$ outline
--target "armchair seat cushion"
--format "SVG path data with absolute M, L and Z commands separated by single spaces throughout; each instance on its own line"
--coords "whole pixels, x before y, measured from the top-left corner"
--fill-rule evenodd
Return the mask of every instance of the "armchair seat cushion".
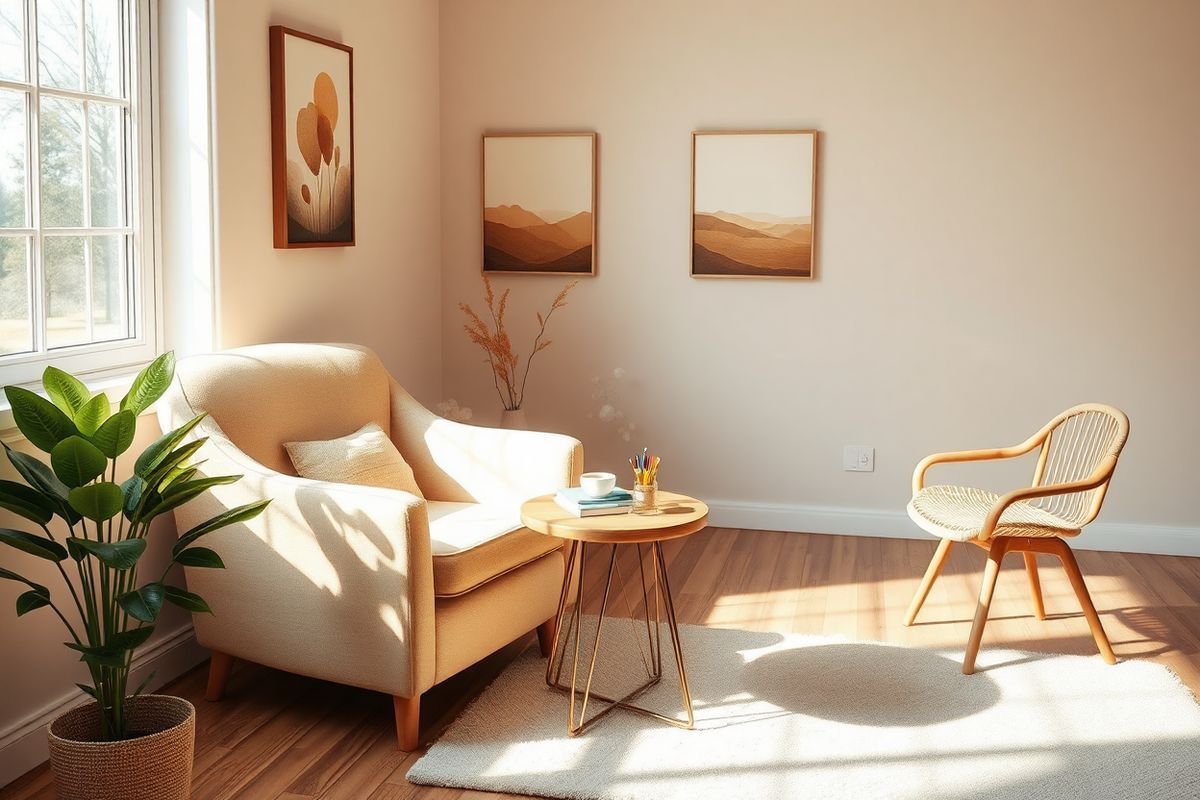
M 441 597 L 452 597 L 468 592 L 510 571 L 555 551 L 561 546 L 560 540 L 534 532 L 522 526 L 517 509 L 504 506 L 462 502 L 427 501 L 433 563 L 434 595 Z
M 940 538 L 958 541 L 967 541 L 978 538 L 988 514 L 1001 497 L 992 492 L 977 488 L 947 485 L 932 485 L 921 490 L 911 499 L 907 510 L 911 519 L 924 530 Z M 1068 537 L 1079 534 L 1078 527 L 1049 511 L 1027 501 L 1018 501 L 1005 509 L 992 536 L 1049 537 Z

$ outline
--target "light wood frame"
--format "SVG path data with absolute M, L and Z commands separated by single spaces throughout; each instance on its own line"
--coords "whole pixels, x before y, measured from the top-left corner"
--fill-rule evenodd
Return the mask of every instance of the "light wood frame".
M 1079 524 L 1080 529 L 1094 520 L 1100 510 L 1130 428 L 1128 417 L 1118 409 L 1102 404 L 1083 404 L 1064 411 L 1022 443 L 1008 447 L 949 452 L 930 455 L 918 463 L 913 475 L 912 490 L 914 496 L 924 488 L 927 471 L 935 464 L 997 460 L 1017 457 L 1040 449 L 1031 487 L 1014 490 L 1001 496 L 987 514 L 980 532 L 969 542 L 987 551 L 988 556 L 962 669 L 964 674 L 973 674 L 1002 559 L 1008 552 L 1022 552 L 1035 614 L 1038 619 L 1046 618 L 1036 559 L 1038 553 L 1053 555 L 1062 562 L 1102 658 L 1109 664 L 1116 664 L 1116 658 L 1071 549 L 1062 537 L 993 536 L 1004 510 L 1018 501 L 1096 490 L 1090 505 Z M 1041 486 L 1055 430 L 1071 416 L 1097 411 L 1114 419 L 1117 425 L 1111 445 L 1091 474 L 1082 480 Z M 921 581 L 904 620 L 905 627 L 913 624 L 934 583 L 940 575 L 955 540 L 942 539 Z
M 354 138 L 354 86 L 353 47 L 281 25 L 274 25 L 269 30 L 270 87 L 272 166 L 273 236 L 275 249 L 295 249 L 355 246 L 356 240 L 357 200 L 355 189 L 357 175 L 354 162 L 356 148 Z M 285 105 L 284 36 L 292 36 L 344 51 L 348 58 L 349 96 L 347 103 L 350 149 L 349 157 L 351 210 L 349 241 L 288 242 L 287 190 L 287 137 L 288 114 Z
M 792 129 L 758 130 L 736 129 L 738 130 L 713 130 L 693 131 L 692 136 L 691 167 L 691 186 L 689 206 L 689 270 L 692 278 L 703 279 L 726 279 L 815 280 L 817 276 L 817 263 L 818 189 L 819 171 L 818 160 L 820 152 L 820 131 L 816 129 Z M 813 148 L 812 158 L 811 243 L 810 247 L 811 259 L 810 274 L 806 276 L 784 275 L 726 275 L 696 274 L 694 270 L 696 167 L 696 145 L 698 136 L 730 135 L 803 135 L 811 135 Z
M 597 228 L 598 214 L 598 174 L 599 140 L 598 134 L 593 131 L 549 131 L 527 132 L 522 131 L 506 132 L 484 132 L 480 138 L 480 258 L 480 269 L 482 274 L 487 276 L 504 275 L 543 275 L 593 277 L 597 274 L 598 254 Z M 591 267 L 590 272 L 580 272 L 486 269 L 486 243 L 484 221 L 486 209 L 486 143 L 489 138 L 530 138 L 532 137 L 590 137 L 592 142 L 591 157 L 592 166 L 591 183 L 592 244 Z

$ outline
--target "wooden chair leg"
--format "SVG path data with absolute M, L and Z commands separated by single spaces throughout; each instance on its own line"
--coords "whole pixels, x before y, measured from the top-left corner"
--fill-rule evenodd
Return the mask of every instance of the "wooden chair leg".
M 913 598 L 904 621 L 904 626 L 911 626 L 915 621 L 916 617 L 923 605 L 935 581 L 939 577 L 954 541 L 950 539 L 942 539 L 939 544 L 916 593 Z
M 536 628 L 540 651 L 542 656 L 548 658 L 552 655 L 552 651 L 554 640 L 557 621 L 557 617 L 551 617 Z
M 1116 664 L 1116 658 L 1089 593 L 1072 551 L 1065 541 L 1057 539 L 1056 553 L 1062 562 L 1065 570 L 1084 613 L 1101 656 L 1108 664 Z
M 220 701 L 224 695 L 227 682 L 232 669 L 234 658 L 230 655 L 217 651 L 212 651 L 211 655 L 205 699 L 213 702 Z
M 420 695 L 410 698 L 393 696 L 396 729 L 399 749 L 406 752 L 416 750 L 420 745 L 419 728 L 420 704 Z
M 980 646 L 1002 560 L 1007 550 L 1008 544 L 1002 537 L 992 540 L 988 554 L 988 558 L 980 590 L 976 612 L 963 662 L 963 673 L 968 675 L 973 674 L 976 660 Z
M 1040 620 L 1046 620 L 1046 615 L 1035 553 L 1026 551 L 1023 555 L 1032 598 L 1033 600 L 1035 616 Z

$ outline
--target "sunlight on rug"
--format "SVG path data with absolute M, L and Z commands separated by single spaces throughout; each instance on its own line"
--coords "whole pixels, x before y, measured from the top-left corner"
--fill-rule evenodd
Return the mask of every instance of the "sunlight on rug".
M 1063 656 L 985 649 L 974 676 L 960 674 L 961 652 L 926 650 L 819 637 L 685 626 L 680 629 L 696 715 L 696 730 L 681 730 L 618 708 L 577 739 L 565 735 L 568 696 L 545 686 L 545 660 L 528 650 L 461 715 L 407 774 L 413 783 L 582 800 L 754 800 L 804 798 L 955 799 L 1124 800 L 1141 797 L 1169 800 L 1200 797 L 1200 707 L 1174 674 L 1160 665 L 1132 660 L 1110 667 L 1097 657 Z M 628 620 L 606 620 L 597 677 L 599 691 L 645 680 L 646 629 Z M 663 680 L 638 698 L 637 703 L 683 719 L 678 683 L 664 628 Z M 562 672 L 569 683 L 570 659 Z

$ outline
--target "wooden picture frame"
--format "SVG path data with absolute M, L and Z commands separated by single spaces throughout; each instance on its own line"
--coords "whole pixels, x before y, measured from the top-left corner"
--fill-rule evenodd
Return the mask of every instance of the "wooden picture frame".
M 355 242 L 355 191 L 353 117 L 353 51 L 351 46 L 278 25 L 269 28 L 272 153 L 273 247 L 281 249 L 353 246 Z
M 696 131 L 692 136 L 691 239 L 690 271 L 693 278 L 779 278 L 813 280 L 816 273 L 818 131 L 810 129 L 781 130 Z
M 482 228 L 481 269 L 485 275 L 506 274 L 586 276 L 596 275 L 596 236 L 598 137 L 595 132 L 489 132 L 481 136 L 481 224 Z

